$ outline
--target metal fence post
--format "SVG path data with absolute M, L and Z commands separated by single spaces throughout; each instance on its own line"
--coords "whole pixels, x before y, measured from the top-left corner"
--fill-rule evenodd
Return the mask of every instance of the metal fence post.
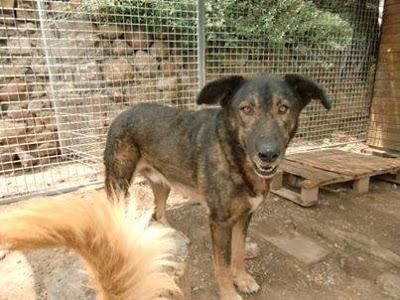
M 59 104 L 54 87 L 55 83 L 55 79 L 51 67 L 51 50 L 49 45 L 45 27 L 46 13 L 45 0 L 37 0 L 38 13 L 39 17 L 40 25 L 40 29 L 42 37 L 43 44 L 46 64 L 49 78 L 49 84 L 51 96 L 50 95 L 50 100 L 54 109 L 54 114 L 56 122 L 58 142 L 59 142 L 59 149 L 62 156 L 64 153 L 64 143 L 62 138 L 61 129 L 60 111 Z
M 206 79 L 206 75 L 205 52 L 206 48 L 205 39 L 205 5 L 204 0 L 197 0 L 197 32 L 198 34 L 197 39 L 198 47 L 197 45 L 198 55 L 198 89 L 201 90 L 205 84 Z

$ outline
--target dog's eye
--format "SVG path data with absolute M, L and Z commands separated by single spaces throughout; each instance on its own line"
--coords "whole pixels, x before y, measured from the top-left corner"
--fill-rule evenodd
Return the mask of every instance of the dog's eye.
M 284 113 L 288 112 L 289 108 L 287 105 L 283 104 L 279 106 L 278 110 L 280 114 L 286 114 Z
M 252 115 L 254 112 L 254 110 L 252 106 L 248 105 L 241 107 L 240 110 L 247 115 Z

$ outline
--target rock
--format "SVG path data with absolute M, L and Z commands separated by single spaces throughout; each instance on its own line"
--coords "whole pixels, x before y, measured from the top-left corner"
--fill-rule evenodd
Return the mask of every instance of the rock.
M 10 145 L 14 144 L 18 141 L 18 137 L 21 135 L 25 134 L 25 124 L 23 123 L 14 122 L 10 120 L 8 121 L 4 120 L 0 120 L 0 145 Z
M 50 101 L 41 99 L 36 99 L 38 100 L 31 100 L 28 105 L 28 110 L 33 114 L 36 116 L 39 116 L 43 109 L 52 107 Z
M 112 52 L 113 48 L 113 45 L 112 40 L 107 40 L 103 39 L 105 40 L 100 40 L 96 49 L 96 54 L 95 54 L 97 58 L 102 58 L 110 56 L 114 53 Z
M 33 143 L 48 142 L 56 141 L 58 140 L 58 136 L 56 132 L 48 130 L 43 126 L 37 126 L 30 128 L 26 131 L 31 135 L 26 138 L 27 142 Z
M 8 107 L 7 111 L 7 115 L 8 117 L 13 119 L 16 121 L 24 121 L 24 119 L 32 117 L 32 116 L 27 108 L 28 107 L 28 103 L 24 102 L 12 102 Z
M 263 235 L 262 237 L 266 240 L 282 250 L 288 254 L 293 256 L 307 265 L 315 263 L 320 261 L 328 255 L 329 251 L 324 248 L 316 241 L 295 231 L 291 231 L 284 234 L 269 236 Z
M 47 95 L 47 91 L 46 86 L 38 84 L 35 84 L 32 91 L 30 93 L 32 99 L 42 98 L 46 96 Z
M 98 51 L 97 46 L 100 40 L 96 27 L 92 23 L 83 21 L 82 22 L 76 21 L 74 22 L 58 20 L 54 24 L 56 28 L 49 32 L 49 37 L 48 44 L 51 49 L 53 57 L 59 60 L 62 59 L 68 62 L 85 60 L 96 57 Z M 44 49 L 43 45 L 38 45 L 40 49 Z
M 173 76 L 177 75 L 181 73 L 183 69 L 183 63 L 178 61 L 162 61 L 160 65 L 160 70 L 162 75 L 166 77 L 169 76 Z
M 115 39 L 122 36 L 124 33 L 124 29 L 122 26 L 115 24 L 110 24 L 106 23 L 98 26 L 101 33 L 104 38 L 111 39 Z
M 43 157 L 56 156 L 58 153 L 58 149 L 57 142 L 47 142 L 39 145 L 36 149 L 32 151 L 32 155 L 36 157 Z
M 146 77 L 150 77 L 156 75 L 158 70 L 158 64 L 157 60 L 146 52 L 144 51 L 138 51 L 135 56 L 134 59 L 134 65 L 137 70 L 142 74 L 139 75 Z
M 31 55 L 32 51 L 32 48 L 31 41 L 28 37 L 24 37 L 20 36 L 18 37 L 10 37 L 7 42 L 7 48 L 10 55 L 15 56 L 26 56 Z
M 157 100 L 158 100 L 165 103 L 171 103 L 175 104 L 179 102 L 178 91 L 176 90 L 165 90 L 167 91 L 162 91 L 158 93 L 158 95 Z
M 9 65 L 9 63 L 2 65 L 3 71 L 3 72 L 0 76 L 0 77 L 7 78 L 23 77 L 28 71 L 31 63 L 31 60 L 28 58 L 21 58 L 19 59 L 13 59 Z
M 19 78 L 16 78 L 11 81 L 4 87 L 0 90 L 0 101 L 14 101 L 18 100 L 21 101 L 25 99 L 27 95 L 27 85 L 23 80 Z
M 0 174 L 4 171 L 12 169 L 13 165 L 13 162 L 15 158 L 15 152 L 16 146 L 14 145 L 5 145 L 0 147 L 0 160 L 1 164 L 0 169 Z M 1 257 L 0 259 L 1 261 Z
M 33 34 L 37 31 L 37 27 L 34 23 L 28 22 L 24 23 L 17 23 L 18 25 L 17 29 L 20 34 L 24 35 L 28 35 Z
M 1 3 L 1 9 L 4 10 L 12 10 L 14 7 L 14 0 L 2 0 Z
M 39 13 L 36 7 L 36 2 L 34 1 L 22 1 L 18 0 L 18 10 L 16 10 L 17 18 L 20 19 L 33 22 L 39 21 Z
M 154 82 L 147 82 L 146 83 L 138 84 L 134 86 L 132 86 L 126 87 L 125 92 L 125 101 L 129 102 L 130 103 L 145 102 L 154 101 L 157 99 L 157 89 Z
M 25 151 L 20 148 L 17 148 L 16 153 L 23 168 L 26 169 L 33 167 L 37 162 L 37 161 L 29 152 Z
M 267 66 L 261 61 L 247 61 L 245 67 L 245 73 L 265 73 L 267 70 Z M 243 72 L 244 71 L 240 72 L 243 73 Z
M 63 16 L 65 13 L 70 11 L 71 9 L 71 8 L 68 2 L 55 1 L 51 1 L 50 3 L 49 1 L 49 9 L 53 15 L 59 16 Z
M 258 257 L 259 253 L 259 248 L 257 243 L 253 242 L 250 241 L 249 238 L 246 238 L 245 251 L 245 258 L 248 259 L 253 259 L 257 257 Z
M 122 58 L 112 58 L 105 61 L 104 66 L 104 72 L 106 80 L 109 84 L 112 84 L 121 83 L 117 81 L 125 81 L 133 78 L 134 74 L 134 70 L 130 60 L 120 57 Z
M 51 131 L 55 131 L 54 127 L 53 126 L 57 125 L 55 117 L 53 116 L 53 112 L 48 110 L 47 110 L 40 112 L 40 114 L 34 119 L 35 121 L 35 125 L 37 126 L 41 126 L 46 129 Z
M 46 60 L 45 59 L 37 58 L 39 59 L 35 59 L 31 64 L 30 67 L 37 77 L 38 76 L 42 76 L 47 77 L 48 75 L 48 68 L 46 64 Z
M 169 51 L 168 44 L 164 42 L 159 41 L 155 41 L 150 48 L 150 50 L 149 51 L 152 56 L 159 58 L 161 58 L 165 57 L 169 55 Z
M 177 90 L 178 88 L 178 79 L 176 76 L 172 76 L 170 77 L 165 77 L 160 79 L 157 83 L 157 89 L 161 91 L 168 91 Z
M 125 94 L 122 88 L 113 88 L 111 94 L 111 98 L 112 98 L 114 102 L 118 103 L 126 101 L 125 100 Z
M 384 293 L 394 298 L 395 299 L 400 299 L 400 276 L 393 274 L 388 273 L 380 275 L 377 279 L 377 283 L 382 289 Z
M 86 86 L 93 87 L 93 81 L 98 81 L 102 80 L 102 74 L 98 65 L 96 61 L 92 61 L 86 63 L 78 64 L 73 68 L 74 84 L 74 86 Z
M 131 45 L 133 49 L 138 50 L 143 50 L 148 48 L 149 44 L 149 37 L 147 33 L 146 34 L 146 29 L 141 29 L 133 27 L 127 26 L 129 27 L 125 27 L 125 31 L 124 36 L 127 42 Z
M 134 51 L 134 49 L 124 40 L 118 39 L 114 41 L 112 49 L 113 49 L 113 54 L 118 55 L 132 55 Z

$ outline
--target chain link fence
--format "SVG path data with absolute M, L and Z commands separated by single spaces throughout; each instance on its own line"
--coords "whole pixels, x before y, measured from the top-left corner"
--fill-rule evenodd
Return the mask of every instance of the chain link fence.
M 229 74 L 243 74 L 247 76 L 263 72 L 280 74 L 293 72 L 308 74 L 326 87 L 334 103 L 332 111 L 327 114 L 317 105 L 311 105 L 302 116 L 300 129 L 292 148 L 301 149 L 365 140 L 379 28 L 379 3 L 375 0 L 343 1 L 310 0 L 244 0 L 199 1 L 191 0 L 82 0 L 59 1 L 31 0 L 1 0 L 0 13 L 0 202 L 44 192 L 48 193 L 102 181 L 102 154 L 107 130 L 110 123 L 117 114 L 138 102 L 155 102 L 195 109 L 194 100 L 199 87 L 207 81 Z

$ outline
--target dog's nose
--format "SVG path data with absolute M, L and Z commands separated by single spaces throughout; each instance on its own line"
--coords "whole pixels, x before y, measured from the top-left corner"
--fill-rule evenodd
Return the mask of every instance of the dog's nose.
M 277 160 L 279 156 L 279 152 L 278 150 L 271 147 L 264 148 L 264 149 L 258 153 L 258 158 L 259 156 L 260 160 L 267 163 L 271 163 Z

